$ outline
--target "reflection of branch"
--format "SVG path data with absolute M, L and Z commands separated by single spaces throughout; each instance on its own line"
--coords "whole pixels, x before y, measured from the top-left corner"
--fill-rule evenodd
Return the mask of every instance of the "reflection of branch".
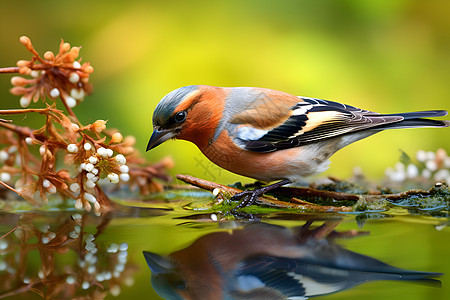
M 280 201 L 273 197 L 268 196 L 264 196 L 257 199 L 257 203 L 261 205 L 265 205 L 273 207 L 306 210 L 320 211 L 324 212 L 328 211 L 349 212 L 353 208 L 349 207 L 322 206 L 307 202 L 296 199 L 292 199 L 291 203 L 283 201 Z M 178 174 L 176 177 L 181 180 L 185 182 L 201 188 L 212 192 L 216 188 L 223 192 L 228 193 L 232 195 L 242 192 L 242 190 L 230 187 L 212 182 L 187 175 Z M 301 201 L 301 203 L 294 203 L 294 201 L 297 202 Z
M 17 224 L 15 227 L 10 230 L 10 231 L 6 233 L 2 236 L 1 235 L 0 240 L 4 238 L 16 230 L 19 226 Z

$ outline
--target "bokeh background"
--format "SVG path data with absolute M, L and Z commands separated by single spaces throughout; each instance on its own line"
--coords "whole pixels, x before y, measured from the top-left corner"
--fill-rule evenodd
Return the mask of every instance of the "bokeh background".
M 94 86 L 94 93 L 74 110 L 83 122 L 91 122 L 97 119 L 107 119 L 109 127 L 119 128 L 124 135 L 135 135 L 139 149 L 144 149 L 151 133 L 152 112 L 158 101 L 167 93 L 179 87 L 192 84 L 202 84 L 222 86 L 253 86 L 277 89 L 294 94 L 340 101 L 344 103 L 380 112 L 395 112 L 431 109 L 450 109 L 450 2 L 439 0 L 348 0 L 226 1 L 87 1 L 46 1 L 19 0 L 0 2 L 0 66 L 13 66 L 17 60 L 31 57 L 17 39 L 22 35 L 29 35 L 38 51 L 57 50 L 61 38 L 75 46 L 83 46 L 81 56 L 96 68 L 90 79 Z M 350 176 L 354 166 L 361 166 L 364 172 L 373 178 L 381 177 L 385 168 L 393 165 L 400 155 L 398 148 L 414 156 L 418 149 L 435 150 L 439 147 L 450 149 L 450 130 L 417 129 L 384 132 L 343 149 L 333 157 L 329 174 L 344 178 Z M 178 141 L 167 143 L 144 155 L 154 162 L 170 154 L 176 163 L 173 173 L 184 173 L 226 183 L 244 179 L 212 166 L 193 145 L 187 142 Z M 9 75 L 3 75 L 0 80 L 1 109 L 19 107 L 19 99 L 9 94 Z

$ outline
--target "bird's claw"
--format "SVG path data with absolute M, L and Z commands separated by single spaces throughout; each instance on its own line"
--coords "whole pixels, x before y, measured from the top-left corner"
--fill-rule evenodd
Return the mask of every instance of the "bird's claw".
M 236 201 L 242 199 L 242 200 L 238 205 L 236 208 L 237 209 L 243 208 L 251 205 L 254 204 L 258 196 L 260 196 L 258 189 L 254 190 L 246 190 L 240 193 L 233 195 L 231 198 L 232 201 Z

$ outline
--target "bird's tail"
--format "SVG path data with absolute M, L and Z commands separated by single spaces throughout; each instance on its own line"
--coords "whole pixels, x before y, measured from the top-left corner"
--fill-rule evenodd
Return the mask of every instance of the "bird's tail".
M 429 119 L 426 118 L 439 117 L 447 115 L 447 111 L 443 110 L 434 110 L 430 111 L 424 111 L 404 113 L 390 114 L 386 114 L 381 116 L 400 116 L 404 118 L 403 120 L 398 122 L 385 124 L 371 128 L 376 130 L 395 129 L 407 128 L 428 127 L 446 127 L 450 126 L 450 121 Z

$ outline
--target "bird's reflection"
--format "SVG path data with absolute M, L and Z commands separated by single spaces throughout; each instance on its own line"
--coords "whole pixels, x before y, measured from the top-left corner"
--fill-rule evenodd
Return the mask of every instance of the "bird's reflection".
M 345 236 L 356 236 L 362 233 L 354 231 L 337 232 L 333 229 L 339 224 L 335 221 L 327 221 L 320 226 L 313 229 L 312 222 L 307 222 L 304 226 L 291 229 L 264 223 L 254 223 L 230 232 L 217 232 L 205 235 L 194 242 L 191 246 L 171 254 L 166 258 L 154 253 L 144 252 L 144 256 L 151 270 L 151 279 L 153 287 L 159 295 L 166 299 L 301 299 L 338 292 L 368 281 L 381 280 L 396 280 L 421 281 L 440 284 L 438 280 L 431 278 L 442 275 L 438 273 L 414 271 L 393 267 L 373 258 L 347 250 L 333 242 L 336 237 Z

